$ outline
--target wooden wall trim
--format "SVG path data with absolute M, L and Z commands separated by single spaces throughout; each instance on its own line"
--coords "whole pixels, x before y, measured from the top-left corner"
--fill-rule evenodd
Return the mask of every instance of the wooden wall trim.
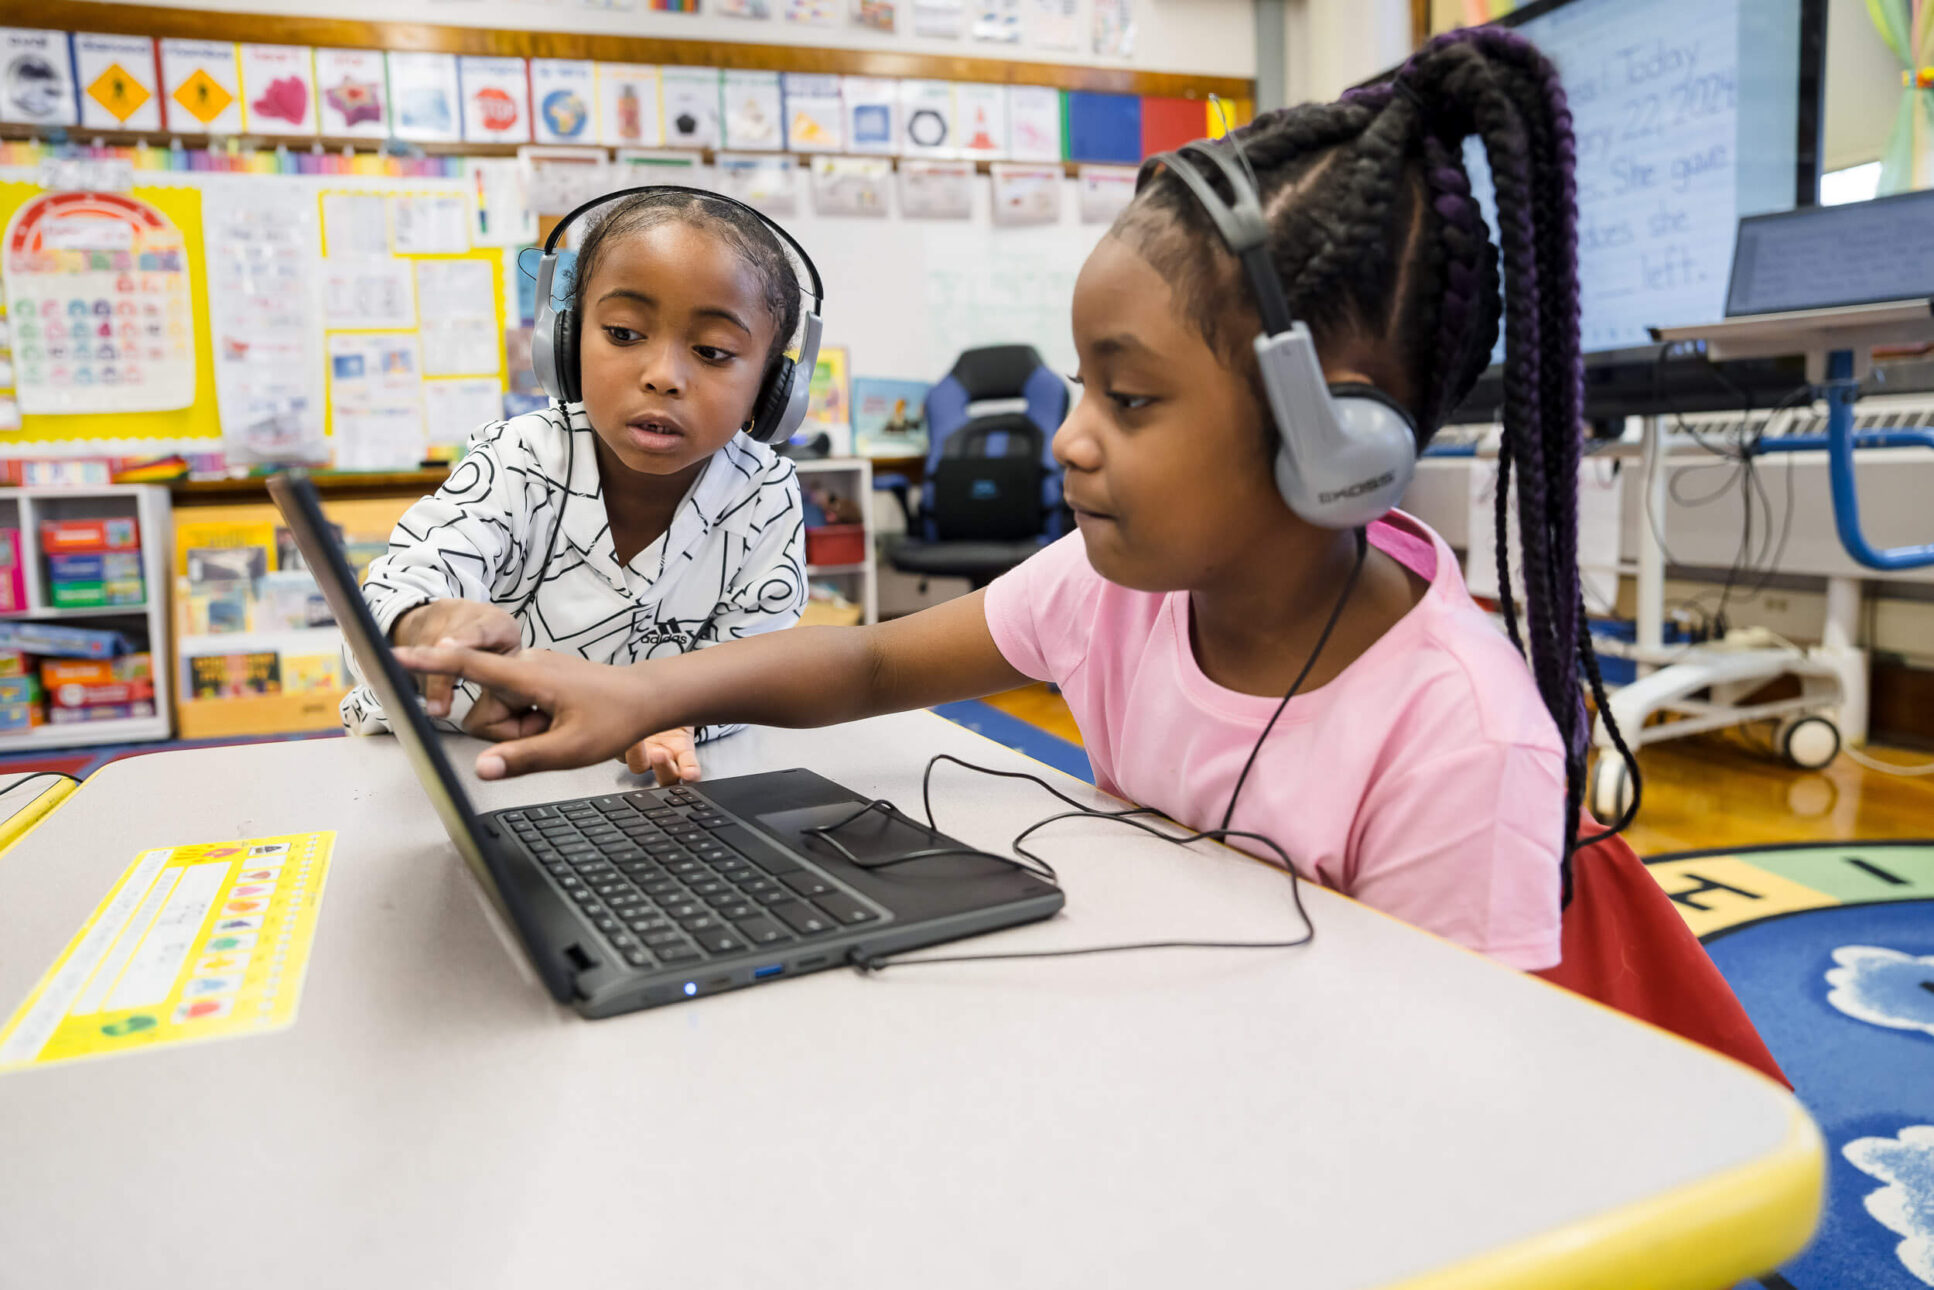
M 585 59 L 604 61 L 1041 85 L 1059 88 L 1203 99 L 1212 93 L 1233 99 L 1253 98 L 1253 79 L 905 52 L 888 49 L 844 49 L 580 33 L 551 32 L 236 13 L 75 0 L 40 0 L 13 22 L 72 31 L 247 42 L 482 55 Z

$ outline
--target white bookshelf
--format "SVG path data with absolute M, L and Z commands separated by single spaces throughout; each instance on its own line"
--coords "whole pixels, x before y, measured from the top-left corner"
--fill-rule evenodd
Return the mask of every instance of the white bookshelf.
M 838 587 L 847 599 L 863 607 L 863 623 L 873 624 L 878 618 L 878 600 L 874 526 L 872 518 L 872 462 L 855 456 L 817 459 L 794 459 L 802 488 L 824 486 L 855 504 L 861 517 L 863 558 L 860 562 L 823 565 L 808 563 L 806 570 L 808 582 L 828 582 Z
M 30 731 L 0 735 L 0 754 L 165 739 L 171 736 L 171 685 L 167 604 L 172 538 L 171 506 L 166 488 L 154 485 L 106 485 L 87 488 L 32 487 L 0 489 L 0 528 L 18 528 L 28 608 L 1 617 L 145 634 L 152 661 L 155 715 L 71 724 L 44 724 Z M 139 521 L 145 600 L 139 605 L 61 609 L 48 606 L 39 525 L 47 520 L 75 520 L 130 517 Z

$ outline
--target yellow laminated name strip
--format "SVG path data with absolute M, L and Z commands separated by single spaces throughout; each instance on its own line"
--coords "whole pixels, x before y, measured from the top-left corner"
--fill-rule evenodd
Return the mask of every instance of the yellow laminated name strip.
M 0 1031 L 0 1073 L 68 1060 L 276 1030 L 294 1023 L 335 835 L 320 832 L 163 848 L 141 852 Z

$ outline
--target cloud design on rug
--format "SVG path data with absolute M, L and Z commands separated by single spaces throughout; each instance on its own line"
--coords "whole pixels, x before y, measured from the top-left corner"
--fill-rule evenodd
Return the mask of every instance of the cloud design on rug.
M 1843 1155 L 1859 1170 L 1889 1185 L 1867 1195 L 1863 1203 L 1868 1213 L 1878 1222 L 1904 1238 L 1895 1249 L 1900 1261 L 1913 1276 L 1934 1287 L 1934 1125 L 1911 1125 L 1903 1129 L 1897 1139 L 1871 1137 L 1854 1140 L 1843 1147 Z
M 1824 973 L 1830 989 L 1826 1001 L 1846 1015 L 1885 1028 L 1922 1031 L 1934 1037 L 1934 956 L 1916 957 L 1897 950 L 1870 946 L 1841 946 L 1831 954 L 1837 966 Z

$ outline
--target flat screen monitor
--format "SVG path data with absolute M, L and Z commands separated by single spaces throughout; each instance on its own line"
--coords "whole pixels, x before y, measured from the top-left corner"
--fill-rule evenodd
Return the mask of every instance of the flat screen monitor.
M 1589 354 L 1609 354 L 1650 345 L 1648 328 L 1714 321 L 1723 315 L 1738 219 L 1811 202 L 1816 181 L 1818 118 L 1818 84 L 1803 85 L 1803 34 L 1806 0 L 1565 0 L 1524 6 L 1503 20 L 1541 48 L 1557 67 L 1567 92 L 1576 132 L 1582 348 Z M 1482 147 L 1473 139 L 1466 152 L 1476 193 L 1496 229 L 1491 180 Z
M 1740 223 L 1725 313 L 1732 316 L 1828 308 L 1934 296 L 1934 190 L 1924 190 L 1857 203 L 1814 207 L 1744 219 Z

